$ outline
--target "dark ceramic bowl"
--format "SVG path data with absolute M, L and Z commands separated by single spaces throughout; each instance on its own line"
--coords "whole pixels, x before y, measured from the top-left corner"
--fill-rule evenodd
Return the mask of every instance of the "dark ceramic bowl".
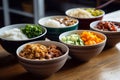
M 16 56 L 16 49 L 21 45 L 27 42 L 39 40 L 45 40 L 45 36 L 47 32 L 46 28 L 42 27 L 43 31 L 43 34 L 39 36 L 25 40 L 9 40 L 4 38 L 0 38 L 0 42 L 2 46 L 5 50 L 11 54 Z M 0 33 L 1 35 L 4 31 L 9 30 L 15 28 L 20 28 L 25 26 L 27 24 L 16 24 L 12 25 L 9 25 L 1 28 L 0 31 Z
M 79 20 L 79 26 L 78 29 L 90 29 L 90 27 L 89 26 L 91 22 L 96 21 L 96 20 L 102 20 L 103 16 L 105 15 L 105 12 L 103 10 L 99 10 L 103 12 L 104 13 L 98 16 L 95 17 L 92 17 L 92 18 L 78 18 L 78 17 L 74 17 L 69 15 L 69 13 L 74 11 L 78 9 L 79 9 L 79 8 L 73 8 L 73 9 L 69 9 L 65 12 L 66 15 L 70 17 L 75 18 Z M 83 9 L 86 9 L 86 8 L 83 8 Z M 81 10 L 82 8 L 80 8 Z
M 118 31 L 106 31 L 100 30 L 96 28 L 95 29 L 96 25 L 101 21 L 95 21 L 90 24 L 90 29 L 95 31 L 100 32 L 106 35 L 107 37 L 106 48 L 110 48 L 115 46 L 119 41 L 120 43 L 120 30 Z M 113 22 L 119 25 L 120 25 L 120 22 L 111 21 Z
M 46 35 L 48 39 L 56 41 L 59 41 L 59 35 L 64 32 L 72 30 L 74 30 L 78 29 L 78 23 L 79 23 L 77 19 L 71 18 L 77 21 L 76 23 L 70 26 L 64 27 L 59 27 L 45 26 L 43 23 L 47 20 L 53 18 L 57 18 L 55 17 L 61 18 L 62 17 L 63 18 L 68 16 L 48 16 L 50 17 L 45 17 L 40 19 L 38 22 L 39 24 L 47 29 L 47 34 Z

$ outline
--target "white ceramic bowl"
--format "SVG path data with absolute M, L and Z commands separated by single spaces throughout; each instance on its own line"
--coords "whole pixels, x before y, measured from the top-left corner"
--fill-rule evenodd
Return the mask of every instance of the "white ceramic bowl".
M 26 44 L 29 44 L 27 43 L 22 45 L 18 48 L 16 52 L 18 57 L 18 59 L 22 66 L 28 71 L 36 75 L 38 75 L 42 77 L 50 76 L 52 74 L 56 72 L 62 68 L 66 61 L 68 57 L 69 49 L 67 46 L 59 42 L 51 41 L 35 41 L 33 42 L 28 42 L 31 43 L 38 43 L 42 44 L 46 46 L 48 46 L 52 44 L 56 45 L 58 47 L 62 50 L 63 53 L 64 51 L 63 55 L 60 56 L 52 59 L 40 60 L 35 60 L 24 58 L 19 55 L 20 51 L 24 49 L 22 48 L 24 48 Z
M 120 31 L 103 31 L 96 28 L 95 27 L 98 23 L 100 21 L 95 21 L 90 24 L 90 29 L 95 31 L 100 32 L 106 35 L 107 37 L 106 48 L 110 48 L 115 46 L 119 41 L 120 43 Z M 118 24 L 120 24 L 120 22 L 115 22 Z
M 59 37 L 60 42 L 64 43 L 65 44 L 69 47 L 70 51 L 70 53 L 71 57 L 72 57 L 81 61 L 88 61 L 92 58 L 96 56 L 101 53 L 106 43 L 106 39 L 107 39 L 105 35 L 101 33 L 95 31 L 87 30 L 72 30 L 74 31 L 69 31 L 62 33 Z M 76 33 L 80 33 L 79 34 L 83 32 L 84 31 L 88 31 L 93 33 L 102 39 L 103 39 L 103 41 L 97 44 L 88 46 L 87 45 L 83 46 L 79 46 L 75 45 L 67 44 L 66 43 L 62 41 L 62 37 L 65 36 Z

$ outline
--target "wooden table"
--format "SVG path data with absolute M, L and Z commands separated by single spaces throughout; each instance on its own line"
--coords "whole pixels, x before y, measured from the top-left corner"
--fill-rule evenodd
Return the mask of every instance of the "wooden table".
M 88 62 L 83 63 L 81 62 L 76 61 L 78 60 L 68 59 L 68 60 L 61 70 L 60 70 L 54 74 L 49 77 L 48 77 L 43 80 L 120 80 L 120 43 L 118 43 L 115 47 L 108 49 L 102 51 L 101 54 L 93 58 Z M 41 78 L 40 77 L 36 77 L 29 73 L 18 63 L 16 58 L 15 58 L 4 50 L 3 49 L 0 45 L 0 80 L 41 80 Z
M 120 80 L 120 43 L 119 43 L 114 47 L 109 49 L 103 50 L 103 52 L 99 55 L 95 57 L 88 62 L 86 62 L 82 63 L 77 61 L 78 60 L 69 59 L 60 71 L 59 71 L 47 78 L 44 79 L 47 80 Z M 5 51 L 0 47 L 0 55 L 4 55 L 5 56 L 0 56 L 0 80 L 41 80 L 40 77 L 36 77 L 31 74 L 27 72 L 26 71 L 17 61 L 14 57 Z

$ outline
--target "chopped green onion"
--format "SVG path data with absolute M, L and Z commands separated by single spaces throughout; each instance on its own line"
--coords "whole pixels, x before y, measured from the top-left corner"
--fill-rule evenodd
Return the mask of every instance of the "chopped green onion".
M 43 32 L 42 27 L 39 25 L 31 24 L 27 24 L 27 26 L 26 24 L 24 28 L 21 28 L 21 31 L 29 38 L 31 38 L 36 37 L 42 34 Z

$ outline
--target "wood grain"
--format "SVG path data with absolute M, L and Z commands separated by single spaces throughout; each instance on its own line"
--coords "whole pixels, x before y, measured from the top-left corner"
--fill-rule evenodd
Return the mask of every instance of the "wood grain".
M 101 54 L 95 57 L 88 62 L 80 62 L 76 60 L 72 59 L 68 59 L 68 60 L 61 70 L 60 70 L 54 74 L 49 77 L 43 79 L 46 80 L 120 80 L 120 49 L 120 43 L 115 46 L 115 47 L 108 49 L 104 50 Z M 41 80 L 41 78 L 37 76 L 35 76 L 29 73 L 18 63 L 16 58 L 11 58 L 12 55 L 9 55 L 9 57 L 6 55 L 7 56 L 0 57 L 0 80 Z M 0 55 L 7 54 L 9 54 L 10 53 L 5 52 L 0 46 Z M 8 59 L 10 60 L 8 62 L 7 58 Z M 3 66 L 1 63 L 3 63 L 4 62 Z M 11 59 L 9 59 L 10 57 Z

